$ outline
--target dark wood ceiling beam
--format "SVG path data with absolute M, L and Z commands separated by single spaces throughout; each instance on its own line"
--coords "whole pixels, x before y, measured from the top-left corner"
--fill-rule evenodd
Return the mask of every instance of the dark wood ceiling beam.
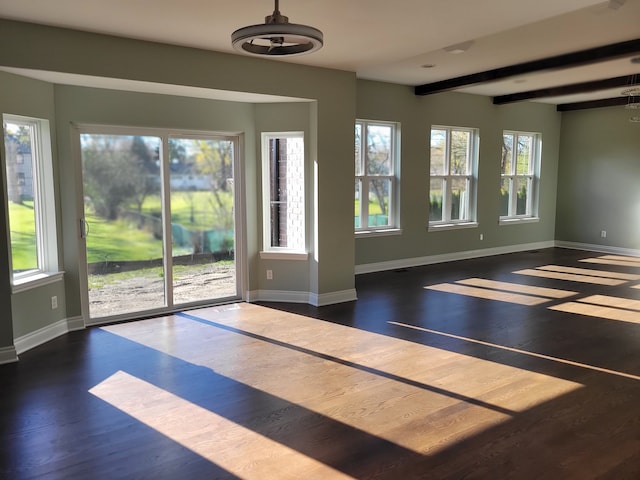
M 575 84 L 553 87 L 498 96 L 493 98 L 493 103 L 499 105 L 526 100 L 578 94 L 628 86 L 634 83 L 633 75 L 629 75 L 614 78 L 592 81 Z
M 539 71 L 557 69 L 562 69 L 592 64 L 640 53 L 640 38 L 627 41 L 570 53 L 495 69 L 436 82 L 415 86 L 414 91 L 416 95 L 427 95 L 451 90 L 470 85 L 493 81 Z
M 557 105 L 557 111 L 561 112 L 597 108 L 616 106 L 623 106 L 629 103 L 640 103 L 640 97 L 633 97 L 621 96 L 618 97 L 581 102 L 577 102 Z

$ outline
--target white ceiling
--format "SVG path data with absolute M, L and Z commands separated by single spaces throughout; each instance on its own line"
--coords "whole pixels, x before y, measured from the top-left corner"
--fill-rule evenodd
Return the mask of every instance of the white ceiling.
M 280 0 L 280 11 L 290 22 L 311 25 L 324 31 L 325 45 L 320 51 L 299 57 L 274 60 L 326 67 L 356 72 L 358 77 L 409 85 L 420 85 L 529 61 L 640 38 L 640 0 L 392 0 Z M 262 22 L 273 10 L 273 0 L 32 0 L 26 1 L 0 0 L 0 17 L 224 52 L 235 53 L 230 44 L 230 34 L 238 28 Z M 640 74 L 640 64 L 630 62 L 631 57 L 579 67 L 531 74 L 462 88 L 457 91 L 493 96 L 625 75 Z M 619 89 L 568 97 L 540 99 L 550 103 L 562 103 L 620 96 Z M 447 53 L 444 48 L 472 40 L 472 46 L 462 54 Z

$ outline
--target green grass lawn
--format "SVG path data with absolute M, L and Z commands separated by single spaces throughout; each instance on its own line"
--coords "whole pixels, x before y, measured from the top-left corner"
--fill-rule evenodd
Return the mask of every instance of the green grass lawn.
M 33 202 L 26 202 L 19 204 L 9 202 L 9 219 L 11 235 L 11 244 L 12 262 L 13 270 L 28 270 L 37 268 L 37 257 L 35 227 L 35 219 L 33 207 Z

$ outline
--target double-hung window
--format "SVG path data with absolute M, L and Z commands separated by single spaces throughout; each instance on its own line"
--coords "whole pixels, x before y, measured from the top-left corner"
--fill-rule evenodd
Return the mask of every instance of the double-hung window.
M 399 196 L 399 143 L 398 139 L 399 129 L 397 123 L 358 120 L 355 125 L 355 232 L 377 231 L 399 228 L 398 200 Z
M 9 222 L 12 278 L 14 292 L 33 282 L 58 273 L 58 259 L 56 239 L 56 220 L 50 130 L 48 121 L 12 115 L 3 116 L 8 220 Z
M 500 221 L 508 222 L 531 218 L 535 218 L 537 214 L 537 189 L 540 166 L 540 135 L 535 133 L 504 131 L 503 136 L 501 167 L 500 206 Z
M 263 252 L 275 254 L 281 253 L 287 255 L 302 253 L 306 259 L 305 172 L 305 155 L 304 138 L 302 133 L 263 133 L 263 161 L 262 168 L 263 176 Z
M 430 145 L 429 226 L 436 228 L 475 225 L 476 217 L 476 203 L 475 199 L 477 166 L 477 130 L 469 128 L 438 126 L 433 126 L 431 130 Z

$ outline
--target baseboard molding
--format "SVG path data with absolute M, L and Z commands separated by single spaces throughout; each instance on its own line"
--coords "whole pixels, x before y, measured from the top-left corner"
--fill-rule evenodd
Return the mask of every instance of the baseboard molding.
M 553 247 L 556 246 L 555 241 L 547 241 L 533 243 L 513 245 L 508 246 L 456 252 L 445 254 L 411 258 L 384 262 L 356 265 L 355 270 L 355 274 L 364 274 L 426 265 L 491 256 Z
M 561 248 L 589 251 L 601 253 L 605 253 L 625 256 L 640 257 L 640 250 L 594 244 L 560 241 L 556 241 L 554 246 Z
M 356 289 L 344 290 L 346 291 L 333 292 L 322 294 L 316 294 L 309 292 L 281 291 L 279 290 L 261 290 L 247 291 L 245 298 L 247 302 L 267 301 L 273 302 L 294 303 L 307 303 L 316 306 L 321 306 L 357 300 Z
M 74 317 L 67 319 L 67 325 L 68 331 L 73 331 L 82 330 L 86 327 L 84 319 L 82 316 L 76 316 L 78 317 Z
M 80 330 L 84 328 L 84 322 L 82 317 L 74 317 L 70 319 L 64 319 L 18 338 L 14 340 L 15 349 L 18 355 L 47 342 L 75 330 Z
M 316 306 L 323 306 L 346 302 L 353 301 L 357 300 L 357 293 L 355 289 L 351 289 L 347 290 L 322 294 L 317 294 L 309 293 L 309 304 Z
M 12 347 L 0 347 L 0 365 L 10 363 L 17 362 L 18 358 L 17 353 L 15 347 L 11 346 Z

